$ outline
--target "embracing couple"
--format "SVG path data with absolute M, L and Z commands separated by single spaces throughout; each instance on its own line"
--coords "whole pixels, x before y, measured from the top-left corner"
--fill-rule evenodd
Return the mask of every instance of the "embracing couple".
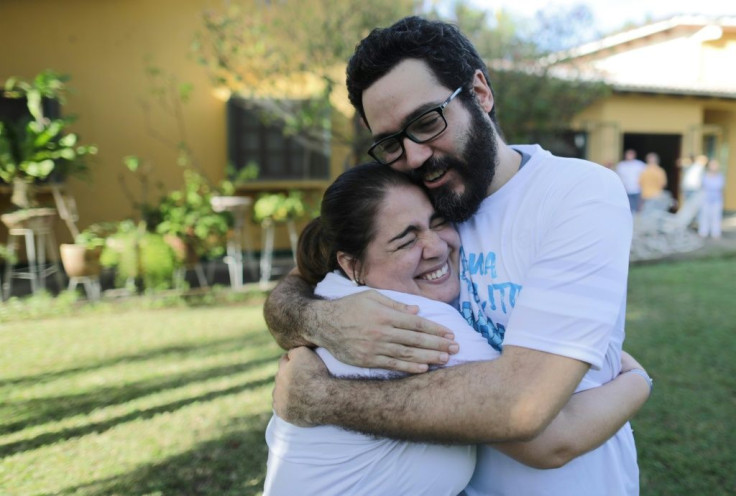
M 274 415 L 266 432 L 269 456 L 264 494 L 375 495 L 639 495 L 636 448 L 628 420 L 647 400 L 652 384 L 645 370 L 622 350 L 632 220 L 625 191 L 615 173 L 587 161 L 555 157 L 537 145 L 506 145 L 496 120 L 496 104 L 486 66 L 470 42 L 451 24 L 411 17 L 372 32 L 358 46 L 346 69 L 349 98 L 375 137 L 368 153 L 375 161 L 346 171 L 325 192 L 320 215 L 299 238 L 298 267 L 271 294 L 263 310 L 272 335 L 290 353 L 282 358 L 274 391 Z

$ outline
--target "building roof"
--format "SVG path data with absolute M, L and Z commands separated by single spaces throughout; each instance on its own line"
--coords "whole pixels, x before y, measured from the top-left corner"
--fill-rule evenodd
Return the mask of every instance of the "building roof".
M 733 69 L 733 62 L 736 58 L 736 17 L 677 16 L 669 19 L 652 23 L 617 33 L 546 57 L 542 62 L 558 77 L 574 77 L 602 81 L 610 85 L 615 91 L 683 95 L 736 99 L 736 73 Z

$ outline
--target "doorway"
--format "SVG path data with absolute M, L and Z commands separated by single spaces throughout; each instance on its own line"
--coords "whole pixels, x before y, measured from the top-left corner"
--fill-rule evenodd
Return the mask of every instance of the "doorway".
M 660 164 L 667 174 L 667 184 L 666 188 L 676 200 L 679 196 L 679 190 L 680 172 L 678 166 L 678 160 L 681 155 L 682 136 L 678 134 L 634 133 L 624 133 L 623 138 L 623 144 L 622 157 L 625 150 L 632 149 L 636 151 L 638 158 L 644 161 L 647 153 L 653 152 L 658 154 L 660 158 Z

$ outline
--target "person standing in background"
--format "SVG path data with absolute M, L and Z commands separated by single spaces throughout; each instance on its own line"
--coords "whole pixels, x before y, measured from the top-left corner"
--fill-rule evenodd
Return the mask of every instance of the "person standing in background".
M 636 151 L 632 149 L 625 150 L 624 160 L 620 162 L 616 165 L 616 171 L 622 181 L 629 199 L 630 208 L 632 213 L 638 212 L 640 208 L 641 198 L 641 189 L 639 181 L 640 176 L 645 167 L 645 163 L 638 159 Z
M 701 190 L 703 176 L 708 159 L 706 155 L 698 155 L 692 163 L 686 165 L 683 169 L 681 184 L 681 188 L 683 192 L 684 202 L 687 202 L 696 193 Z
M 713 159 L 708 162 L 707 169 L 702 179 L 703 202 L 700 210 L 698 224 L 698 234 L 702 237 L 710 236 L 717 239 L 721 237 L 721 226 L 723 210 L 723 189 L 725 184 L 725 180 L 724 176 L 720 170 L 720 165 L 717 159 Z
M 660 160 L 658 154 L 652 152 L 646 155 L 646 165 L 639 177 L 639 182 L 641 190 L 641 207 L 642 211 L 665 210 L 670 206 L 669 198 L 665 195 L 664 189 L 667 184 L 667 179 L 665 171 L 659 164 Z

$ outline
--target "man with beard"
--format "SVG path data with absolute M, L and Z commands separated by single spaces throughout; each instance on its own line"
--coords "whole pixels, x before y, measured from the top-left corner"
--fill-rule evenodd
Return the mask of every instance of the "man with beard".
M 359 431 L 401 439 L 457 443 L 483 443 L 530 439 L 542 431 L 574 392 L 601 385 L 619 374 L 625 309 L 631 217 L 626 194 L 616 174 L 591 162 L 555 157 L 536 145 L 506 145 L 496 124 L 495 103 L 487 69 L 471 43 L 452 25 L 409 17 L 388 28 L 375 30 L 358 45 L 346 72 L 349 97 L 376 140 L 368 152 L 375 160 L 411 175 L 428 189 L 438 212 L 456 224 L 461 236 L 461 293 L 458 307 L 469 323 L 503 354 L 497 360 L 432 371 L 392 382 L 331 379 L 317 357 L 305 347 L 293 349 L 281 361 L 274 392 L 274 408 L 282 418 L 299 425 L 333 424 Z M 271 332 L 283 348 L 321 345 L 347 363 L 412 372 L 425 372 L 430 364 L 444 363 L 456 349 L 451 332 L 415 317 L 414 310 L 372 293 L 330 301 L 315 299 L 296 273 L 281 281 L 266 303 L 264 313 Z M 478 465 L 466 494 L 539 495 L 638 495 L 638 470 L 633 435 L 628 424 L 601 446 L 558 469 L 539 470 L 525 466 L 489 447 L 479 448 Z

